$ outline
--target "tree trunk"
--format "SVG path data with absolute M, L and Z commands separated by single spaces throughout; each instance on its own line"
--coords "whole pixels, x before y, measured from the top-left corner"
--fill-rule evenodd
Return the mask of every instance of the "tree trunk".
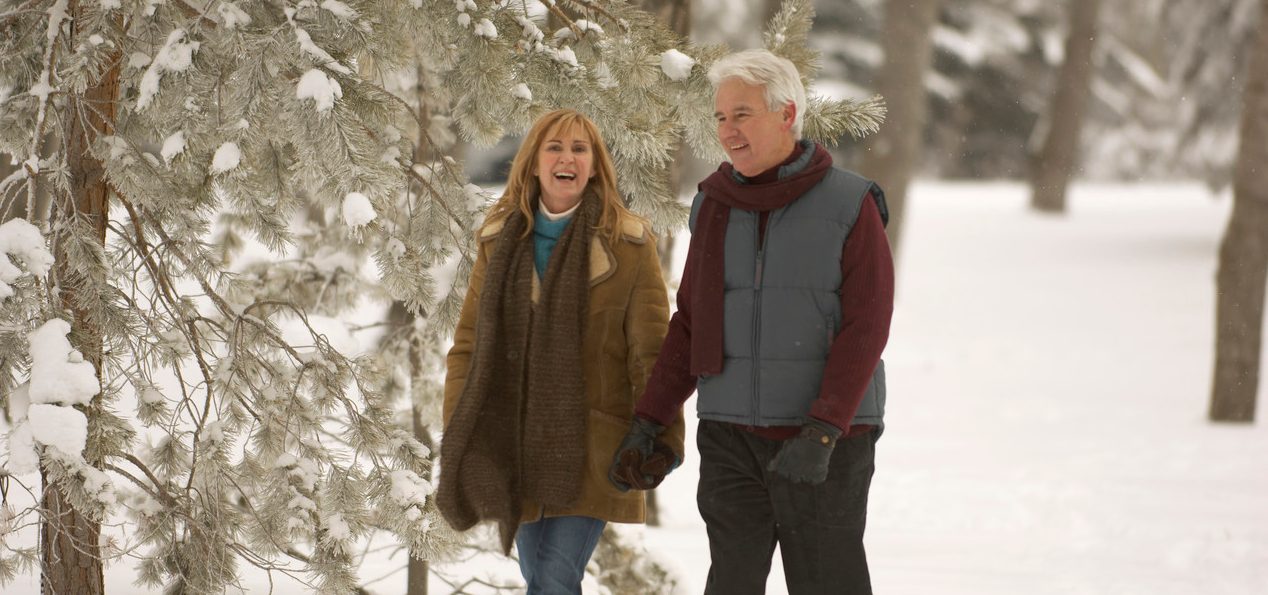
M 1069 30 L 1065 45 L 1065 57 L 1058 76 L 1053 101 L 1047 119 L 1047 130 L 1042 148 L 1032 163 L 1032 207 L 1040 211 L 1058 213 L 1065 211 L 1067 187 L 1078 163 L 1080 134 L 1089 94 L 1092 71 L 1092 59 L 1101 0 L 1072 0 L 1069 9 Z
M 885 123 L 867 143 L 861 173 L 875 180 L 884 189 L 890 216 L 887 228 L 891 246 L 896 256 L 899 250 L 907 189 L 919 160 L 919 154 L 927 113 L 927 100 L 924 78 L 931 62 L 932 30 L 937 18 L 940 0 L 887 0 L 882 35 L 884 62 L 876 77 L 875 90 L 885 98 L 888 110 Z
M 1212 421 L 1249 422 L 1254 421 L 1261 355 L 1261 342 L 1265 302 L 1265 286 L 1268 281 L 1268 0 L 1262 0 L 1258 32 L 1250 63 L 1248 83 L 1244 93 L 1239 153 L 1235 171 L 1233 208 L 1221 247 L 1217 280 L 1216 360 L 1209 416 Z
M 43 595 L 99 595 L 104 593 L 103 569 L 99 553 L 98 540 L 100 532 L 99 523 L 75 510 L 56 485 L 44 478 L 42 505 L 44 513 L 41 529 L 41 587 Z
M 119 80 L 118 55 L 106 62 L 115 65 L 104 72 L 99 80 L 82 94 L 68 94 L 63 141 L 71 193 L 55 203 L 55 218 L 85 222 L 94 232 L 95 238 L 104 248 L 108 213 L 109 190 L 102 165 L 88 150 L 99 135 L 113 134 Z M 45 595 L 96 595 L 104 593 L 103 571 L 99 545 L 100 523 L 75 509 L 62 492 L 60 485 L 50 482 L 46 472 L 42 472 L 44 518 L 41 525 L 41 589 Z M 78 294 L 87 280 L 75 274 L 61 243 L 54 245 L 55 269 L 63 308 L 72 314 L 70 343 L 93 365 L 100 380 L 103 343 L 100 331 L 79 303 Z M 89 441 L 84 453 L 87 464 L 99 467 L 102 463 L 99 445 L 94 445 L 91 429 L 101 404 L 99 393 L 84 410 L 90 427 Z M 72 28 L 85 9 L 79 3 L 70 6 Z
M 407 588 L 406 595 L 428 595 L 429 561 L 415 556 L 413 550 L 408 557 L 407 574 Z M 418 404 L 414 403 L 412 407 L 412 427 L 414 437 L 427 447 L 430 451 L 435 452 L 435 445 L 432 440 L 429 428 L 423 424 Z M 411 353 L 411 360 L 416 359 L 415 355 Z M 411 347 L 411 352 L 416 351 L 416 347 Z M 427 481 L 431 481 L 431 477 L 426 477 Z

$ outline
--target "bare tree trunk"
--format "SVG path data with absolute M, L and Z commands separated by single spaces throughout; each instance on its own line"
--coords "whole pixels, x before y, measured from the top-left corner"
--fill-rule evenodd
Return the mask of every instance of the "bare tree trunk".
M 89 153 L 92 142 L 99 136 L 113 133 L 119 81 L 118 55 L 106 62 L 115 65 L 104 72 L 99 80 L 82 94 L 69 94 L 63 139 L 66 162 L 70 180 L 70 194 L 57 204 L 53 217 L 63 219 L 62 223 L 81 222 L 93 230 L 96 239 L 104 248 L 108 213 L 109 189 L 102 164 Z M 99 545 L 100 523 L 72 506 L 57 483 L 50 481 L 46 471 L 42 471 L 42 505 L 45 513 L 41 526 L 41 589 L 45 595 L 98 595 L 104 593 L 103 571 Z M 79 294 L 86 280 L 75 273 L 59 243 L 54 246 L 55 268 L 63 307 L 72 314 L 70 342 L 94 367 L 100 382 L 103 341 L 100 331 L 80 304 Z M 90 431 L 85 455 L 86 463 L 99 467 L 102 463 L 99 445 L 93 443 L 92 432 L 101 397 L 98 393 L 85 409 Z M 71 3 L 72 27 L 84 9 L 79 3 Z
M 411 551 L 408 559 L 407 574 L 407 595 L 428 595 L 429 560 L 415 557 L 414 552 Z M 414 437 L 427 447 L 430 451 L 435 452 L 435 447 L 428 427 L 422 423 L 421 413 L 416 402 L 412 407 L 412 424 Z M 411 360 L 415 359 L 416 347 L 411 347 Z M 425 480 L 430 481 L 432 477 L 426 477 Z
M 1078 163 L 1080 135 L 1090 89 L 1093 53 L 1101 0 L 1072 0 L 1069 9 L 1069 30 L 1065 45 L 1065 58 L 1059 73 L 1053 100 L 1047 119 L 1047 128 L 1044 144 L 1032 164 L 1032 207 L 1040 211 L 1058 213 L 1065 211 L 1067 187 Z
M 927 115 L 927 95 L 925 90 L 924 77 L 929 68 L 932 54 L 932 30 L 937 18 L 941 0 L 887 0 L 882 35 L 884 62 L 877 76 L 875 90 L 885 98 L 888 110 L 885 123 L 867 143 L 861 173 L 875 180 L 884 190 L 889 209 L 888 233 L 892 249 L 896 256 L 899 250 L 907 190 L 918 163 L 921 143 Z
M 1217 283 L 1216 360 L 1209 416 L 1212 421 L 1249 422 L 1254 420 L 1259 379 L 1266 284 L 1268 280 L 1268 134 L 1268 0 L 1262 0 L 1258 33 L 1250 63 L 1248 83 L 1244 93 L 1239 153 L 1235 171 L 1233 208 L 1221 247 Z
M 432 105 L 428 100 L 429 91 L 426 87 L 427 75 L 425 67 L 419 63 L 416 68 L 418 82 L 415 90 L 418 101 L 416 116 L 419 122 L 418 138 L 414 144 L 413 162 L 417 163 L 424 162 L 436 157 L 437 150 L 430 141 L 428 128 L 433 117 Z M 407 586 L 406 595 L 427 595 L 430 569 L 429 561 L 411 549 L 407 560 Z M 414 326 L 415 315 L 406 308 L 403 302 L 394 301 L 389 312 L 389 337 L 396 332 L 404 332 Z M 429 428 L 423 423 L 419 405 L 411 395 L 411 417 L 413 437 L 428 448 L 430 452 L 435 452 Z M 409 346 L 409 356 L 411 377 L 416 383 L 422 368 L 422 354 L 417 343 L 411 339 Z M 430 481 L 430 476 L 423 479 Z

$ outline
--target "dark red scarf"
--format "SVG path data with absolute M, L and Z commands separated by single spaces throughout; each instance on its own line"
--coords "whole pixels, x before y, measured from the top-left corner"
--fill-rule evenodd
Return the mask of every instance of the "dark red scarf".
M 688 264 L 693 270 L 690 299 L 692 320 L 690 373 L 697 376 L 718 374 L 722 370 L 724 271 L 725 238 L 731 210 L 736 208 L 755 212 L 770 211 L 786 206 L 818 184 L 831 168 L 833 162 L 829 152 L 817 143 L 811 147 L 813 153 L 807 166 L 784 178 L 765 183 L 743 183 L 736 179 L 732 163 L 724 163 L 698 186 L 704 195 L 690 243 Z M 788 160 L 772 169 L 776 171 L 801 156 L 803 149 L 799 143 Z M 760 182 L 771 176 L 769 170 L 751 179 Z

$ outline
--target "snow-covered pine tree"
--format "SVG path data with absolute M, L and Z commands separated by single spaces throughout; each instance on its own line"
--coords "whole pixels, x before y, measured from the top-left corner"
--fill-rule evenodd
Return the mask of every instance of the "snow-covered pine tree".
M 357 584 L 353 547 L 374 530 L 390 530 L 419 557 L 439 557 L 457 540 L 437 515 L 430 498 L 433 455 L 401 422 L 392 385 L 410 385 L 415 400 L 435 393 L 444 342 L 457 314 L 474 253 L 470 238 L 490 197 L 465 182 L 460 162 L 415 146 L 423 142 L 443 149 L 447 118 L 468 141 L 483 145 L 525 128 L 544 110 L 567 105 L 589 114 L 603 129 L 631 206 L 663 230 L 680 225 L 685 215 L 663 184 L 672 140 L 681 136 L 698 152 L 717 156 L 705 67 L 723 53 L 722 47 L 692 48 L 622 1 L 578 0 L 550 3 L 396 0 L 167 0 L 6 0 L 0 8 L 0 150 L 17 166 L 0 184 L 0 314 L 0 394 L 9 407 L 11 428 L 0 481 L 5 484 L 6 528 L 43 522 L 43 552 L 26 545 L 20 531 L 0 532 L 0 580 L 38 565 L 49 590 L 100 593 L 102 560 L 135 555 L 140 585 L 182 592 L 216 591 L 234 582 L 243 564 L 297 577 L 323 592 L 350 592 Z M 353 354 L 342 339 L 357 305 L 372 298 L 399 300 L 420 315 L 407 339 L 424 348 L 416 360 Z M 815 100 L 807 116 L 807 134 L 826 140 L 876 129 L 879 104 Z M 794 51 L 809 26 L 809 5 L 795 0 L 771 40 L 809 73 L 814 56 Z M 402 93 L 400 72 L 424 72 L 424 84 Z M 98 538 L 103 520 L 128 526 Z

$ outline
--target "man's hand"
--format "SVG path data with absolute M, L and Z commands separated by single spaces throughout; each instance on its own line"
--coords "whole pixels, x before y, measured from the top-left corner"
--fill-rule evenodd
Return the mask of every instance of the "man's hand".
M 830 458 L 837 439 L 842 434 L 842 430 L 832 425 L 811 417 L 803 426 L 799 435 L 786 441 L 768 466 L 768 470 L 795 482 L 805 482 L 813 485 L 821 483 L 827 478 Z
M 657 438 L 665 431 L 665 427 L 649 419 L 637 416 L 633 420 L 629 431 L 616 451 L 609 473 L 609 480 L 619 490 L 624 492 L 630 489 L 649 490 L 660 484 L 668 473 L 678 466 L 681 458 Z

